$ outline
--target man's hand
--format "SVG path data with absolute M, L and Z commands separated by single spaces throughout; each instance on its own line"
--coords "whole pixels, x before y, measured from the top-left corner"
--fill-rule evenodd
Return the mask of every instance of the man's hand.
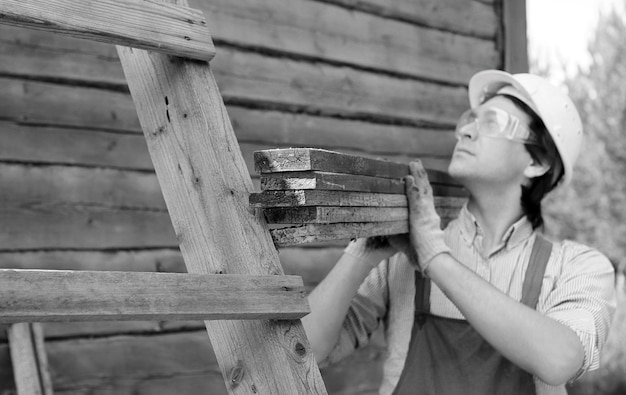
M 416 255 L 418 261 L 414 263 L 420 271 L 424 272 L 435 256 L 444 253 L 449 253 L 450 249 L 445 243 L 440 218 L 435 209 L 433 191 L 428 179 L 427 174 L 420 161 L 410 162 L 410 175 L 405 178 L 405 185 L 409 209 L 409 235 L 408 240 L 411 248 L 408 248 L 406 240 L 399 237 L 390 238 L 390 243 L 397 248 L 404 251 L 412 261 Z

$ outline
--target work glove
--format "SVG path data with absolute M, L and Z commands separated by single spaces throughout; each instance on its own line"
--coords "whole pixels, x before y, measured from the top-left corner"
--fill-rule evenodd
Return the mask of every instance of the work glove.
M 405 253 L 419 271 L 425 272 L 435 256 L 444 253 L 449 253 L 450 249 L 445 242 L 444 232 L 441 228 L 441 220 L 435 209 L 433 191 L 428 179 L 427 174 L 420 161 L 410 162 L 410 175 L 405 177 L 405 187 L 408 201 L 409 213 L 409 232 L 408 236 L 390 238 L 390 243 Z
M 350 255 L 358 259 L 365 264 L 373 268 L 378 265 L 381 261 L 388 258 L 397 253 L 397 249 L 389 242 L 386 236 L 376 236 L 374 237 L 353 239 L 344 250 L 344 254 Z

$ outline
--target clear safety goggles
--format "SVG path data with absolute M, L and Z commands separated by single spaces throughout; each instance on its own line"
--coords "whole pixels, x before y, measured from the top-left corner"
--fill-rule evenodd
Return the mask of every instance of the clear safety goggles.
M 464 112 L 458 120 L 455 132 L 455 136 L 460 139 L 464 136 L 470 136 L 471 139 L 476 139 L 479 135 L 484 137 L 506 139 L 511 141 L 529 144 L 540 145 L 536 135 L 529 130 L 518 118 L 499 108 L 486 108 L 479 111 L 471 110 Z

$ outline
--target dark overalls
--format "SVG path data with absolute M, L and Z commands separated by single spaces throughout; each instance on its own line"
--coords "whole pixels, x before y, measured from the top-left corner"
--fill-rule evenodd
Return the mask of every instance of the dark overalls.
M 535 387 L 532 375 L 511 363 L 482 338 L 467 321 L 430 315 L 430 280 L 416 272 L 415 317 L 406 362 L 398 383 L 393 395 L 484 395 L 535 394 Z M 552 249 L 552 244 L 537 234 L 523 282 L 521 303 L 535 309 L 537 304 L 547 263 Z

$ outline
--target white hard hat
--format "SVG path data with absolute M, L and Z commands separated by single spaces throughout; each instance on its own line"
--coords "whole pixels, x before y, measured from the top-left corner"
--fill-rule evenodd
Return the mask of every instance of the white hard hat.
M 479 72 L 472 77 L 469 83 L 469 99 L 471 107 L 474 108 L 497 93 L 501 93 L 514 96 L 521 100 L 533 110 L 544 123 L 554 142 L 562 161 L 564 169 L 563 185 L 567 185 L 571 181 L 574 164 L 578 156 L 582 141 L 582 123 L 579 115 L 571 99 L 563 92 L 542 78 L 534 75 L 525 73 L 513 74 L 498 70 L 488 70 Z

